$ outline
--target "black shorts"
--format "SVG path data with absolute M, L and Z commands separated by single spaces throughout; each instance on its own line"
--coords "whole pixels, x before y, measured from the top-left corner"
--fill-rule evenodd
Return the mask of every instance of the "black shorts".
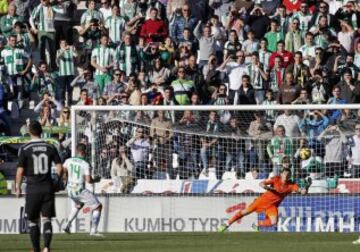
M 51 218 L 56 216 L 55 209 L 55 197 L 54 193 L 44 192 L 40 192 L 38 193 L 34 193 L 26 194 L 25 199 L 26 199 L 25 208 L 26 215 L 28 220 L 33 221 L 37 220 L 40 218 L 40 214 L 41 212 L 41 217 L 44 217 Z

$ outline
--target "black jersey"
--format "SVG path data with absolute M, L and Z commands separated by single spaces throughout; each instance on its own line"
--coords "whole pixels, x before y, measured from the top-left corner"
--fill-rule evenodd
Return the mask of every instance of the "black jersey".
M 52 163 L 58 164 L 62 162 L 61 161 L 57 150 L 54 146 L 43 141 L 44 140 L 33 140 L 21 147 L 19 151 L 19 160 L 18 167 L 24 167 L 24 175 L 27 179 L 27 193 L 36 192 L 46 192 L 52 189 L 52 181 L 51 172 Z

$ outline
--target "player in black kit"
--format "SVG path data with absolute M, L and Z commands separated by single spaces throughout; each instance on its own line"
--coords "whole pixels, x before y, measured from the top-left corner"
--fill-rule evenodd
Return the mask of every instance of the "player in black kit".
M 27 179 L 27 183 L 25 199 L 25 210 L 30 230 L 30 236 L 34 252 L 40 252 L 40 213 L 42 218 L 44 246 L 43 252 L 50 251 L 50 245 L 52 237 L 52 229 L 51 218 L 55 216 L 55 195 L 51 173 L 52 162 L 56 165 L 56 171 L 60 178 L 63 172 L 61 161 L 58 152 L 54 146 L 43 141 L 40 137 L 42 133 L 42 128 L 39 122 L 35 121 L 31 121 L 29 128 L 31 138 L 30 142 L 21 147 L 19 151 L 19 161 L 16 176 L 16 193 L 17 197 L 21 197 L 21 184 L 24 175 Z

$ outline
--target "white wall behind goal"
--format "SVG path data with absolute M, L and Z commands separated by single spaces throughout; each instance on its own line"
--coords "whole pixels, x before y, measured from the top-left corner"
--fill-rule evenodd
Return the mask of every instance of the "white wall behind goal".
M 101 217 L 101 221 L 99 227 L 99 232 L 214 232 L 224 222 L 238 210 L 244 208 L 254 200 L 254 197 L 243 196 L 239 197 L 234 196 L 220 197 L 139 197 L 98 197 L 104 206 L 104 212 Z M 19 233 L 20 221 L 20 210 L 24 205 L 24 200 L 9 197 L 1 199 L 2 205 L 0 213 L 0 234 L 11 233 Z M 70 200 L 66 197 L 56 197 L 56 211 L 57 217 L 52 220 L 54 233 L 64 232 L 67 217 L 70 212 Z M 89 231 L 90 211 L 85 208 L 79 215 L 76 223 L 78 232 L 85 233 Z M 256 213 L 243 219 L 240 224 L 234 224 L 229 231 L 251 231 L 251 225 L 256 222 L 257 218 Z

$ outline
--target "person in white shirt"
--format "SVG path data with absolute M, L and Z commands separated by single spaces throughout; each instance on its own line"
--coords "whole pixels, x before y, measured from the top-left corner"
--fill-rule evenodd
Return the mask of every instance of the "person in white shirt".
M 226 72 L 228 76 L 229 80 L 228 86 L 229 94 L 228 93 L 229 104 L 234 104 L 235 98 L 235 96 L 238 92 L 241 86 L 241 80 L 243 75 L 249 75 L 249 73 L 248 69 L 245 64 L 245 53 L 242 51 L 237 51 L 236 54 L 236 60 L 237 61 L 233 62 L 231 57 L 229 56 L 222 64 L 218 69 L 219 71 Z
M 103 15 L 103 20 L 105 20 L 112 15 L 111 7 L 108 0 L 101 0 L 101 8 L 99 9 L 100 11 Z
M 308 66 L 309 66 L 310 62 L 313 57 L 314 59 L 316 55 L 315 51 L 316 47 L 313 43 L 314 39 L 314 35 L 310 32 L 307 32 L 305 36 L 305 44 L 299 48 L 299 50 L 302 54 L 303 58 L 303 63 Z
M 348 53 L 352 53 L 353 51 L 354 36 L 354 32 L 352 26 L 347 23 L 346 21 L 342 20 L 340 20 L 340 24 L 341 30 L 337 35 L 337 37 L 340 43 Z
M 136 129 L 136 133 L 135 137 L 131 138 L 126 144 L 127 147 L 130 147 L 132 156 L 132 160 L 134 161 L 135 166 L 133 170 L 133 177 L 138 178 L 145 178 L 149 176 L 149 172 L 147 168 L 147 164 L 149 160 L 150 146 L 151 148 L 150 143 L 148 139 L 144 136 L 144 129 L 139 127 Z
M 355 178 L 359 178 L 360 176 L 360 123 L 357 123 L 355 126 L 355 135 L 349 138 L 349 148 L 350 150 L 347 158 L 352 167 L 351 172 L 352 170 L 352 177 Z
M 279 125 L 283 125 L 285 129 L 286 135 L 288 137 L 299 137 L 300 135 L 300 126 L 299 128 L 300 123 L 300 119 L 298 115 L 297 115 L 293 112 L 289 110 L 284 110 L 284 113 L 278 116 L 276 119 L 274 126 L 274 131 Z

